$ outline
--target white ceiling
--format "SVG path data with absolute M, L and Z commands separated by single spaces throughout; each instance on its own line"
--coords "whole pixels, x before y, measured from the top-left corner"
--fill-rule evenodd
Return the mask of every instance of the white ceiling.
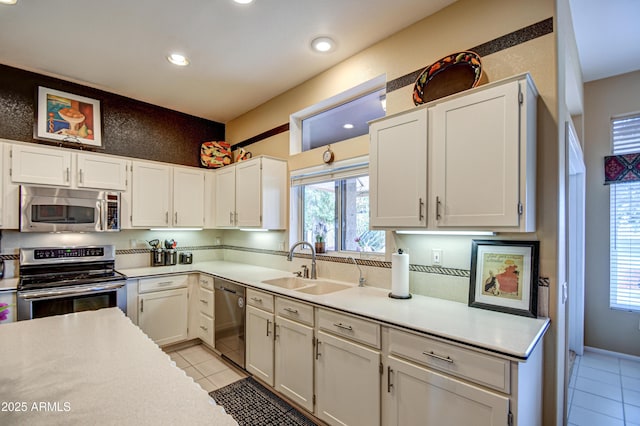
M 584 81 L 588 82 L 633 71 L 640 70 L 640 0 L 570 0 L 570 4 Z
M 226 122 L 314 76 L 371 45 L 454 2 L 447 0 L 257 0 L 252 5 L 239 5 L 230 0 L 186 0 L 180 1 L 144 0 L 19 0 L 15 6 L 0 5 L 0 63 L 58 77 L 215 121 Z M 311 40 L 320 35 L 332 36 L 337 42 L 337 49 L 328 55 L 312 52 L 309 47 Z M 189 67 L 179 68 L 169 63 L 165 57 L 172 52 L 182 52 L 191 62 Z

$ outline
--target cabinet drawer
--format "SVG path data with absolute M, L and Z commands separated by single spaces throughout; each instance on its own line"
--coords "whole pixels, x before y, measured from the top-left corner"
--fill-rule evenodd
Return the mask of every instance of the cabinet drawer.
M 204 287 L 200 287 L 199 291 L 199 295 L 198 304 L 200 312 L 209 316 L 213 316 L 214 304 L 214 292 Z
M 214 289 L 214 283 L 213 278 L 212 276 L 200 274 L 199 277 L 199 282 L 200 286 L 213 291 Z
M 381 344 L 380 339 L 380 329 L 379 325 L 368 321 L 343 314 L 321 309 L 318 312 L 318 322 L 319 328 L 339 336 L 369 345 L 379 349 Z
M 200 313 L 199 316 L 198 333 L 198 337 L 203 341 L 211 346 L 215 345 L 214 344 L 214 324 L 213 320 L 210 316 Z
M 251 289 L 247 289 L 246 297 L 248 305 L 253 306 L 268 312 L 274 312 L 274 296 L 270 294 L 263 292 Z
M 139 280 L 139 293 L 143 293 L 162 290 L 176 288 L 187 287 L 188 281 L 188 275 L 178 275 L 174 276 L 167 276 L 152 278 L 145 278 Z
M 287 318 L 310 326 L 314 326 L 313 307 L 310 305 L 278 297 L 276 300 L 276 315 Z
M 494 357 L 424 337 L 397 330 L 391 329 L 389 335 L 389 353 L 474 382 L 510 394 L 510 361 Z

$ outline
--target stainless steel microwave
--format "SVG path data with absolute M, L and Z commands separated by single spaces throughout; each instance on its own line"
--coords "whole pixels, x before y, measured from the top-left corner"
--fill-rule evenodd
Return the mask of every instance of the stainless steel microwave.
M 107 191 L 27 186 L 20 186 L 20 232 L 115 232 L 120 231 L 120 193 Z

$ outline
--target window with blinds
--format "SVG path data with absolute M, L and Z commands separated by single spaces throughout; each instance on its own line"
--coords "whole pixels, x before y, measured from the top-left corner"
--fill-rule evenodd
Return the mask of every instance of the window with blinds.
M 610 186 L 610 308 L 631 311 L 640 311 L 640 180 L 631 182 L 621 183 Z M 640 153 L 640 114 L 612 119 L 612 150 L 614 155 Z

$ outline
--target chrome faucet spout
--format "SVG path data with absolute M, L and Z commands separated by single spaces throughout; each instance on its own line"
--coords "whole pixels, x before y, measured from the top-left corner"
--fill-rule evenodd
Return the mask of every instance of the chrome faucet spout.
M 287 256 L 287 261 L 293 261 L 294 249 L 301 245 L 306 245 L 311 249 L 312 259 L 310 275 L 310 279 L 317 279 L 316 264 L 316 253 L 313 245 L 306 241 L 298 241 L 292 245 Z
M 358 285 L 360 287 L 364 287 L 366 280 L 363 276 L 363 272 L 360 266 L 361 265 L 358 265 L 354 257 L 350 256 L 349 255 L 348 259 L 351 259 L 354 264 L 358 268 L 359 272 L 359 276 Z

